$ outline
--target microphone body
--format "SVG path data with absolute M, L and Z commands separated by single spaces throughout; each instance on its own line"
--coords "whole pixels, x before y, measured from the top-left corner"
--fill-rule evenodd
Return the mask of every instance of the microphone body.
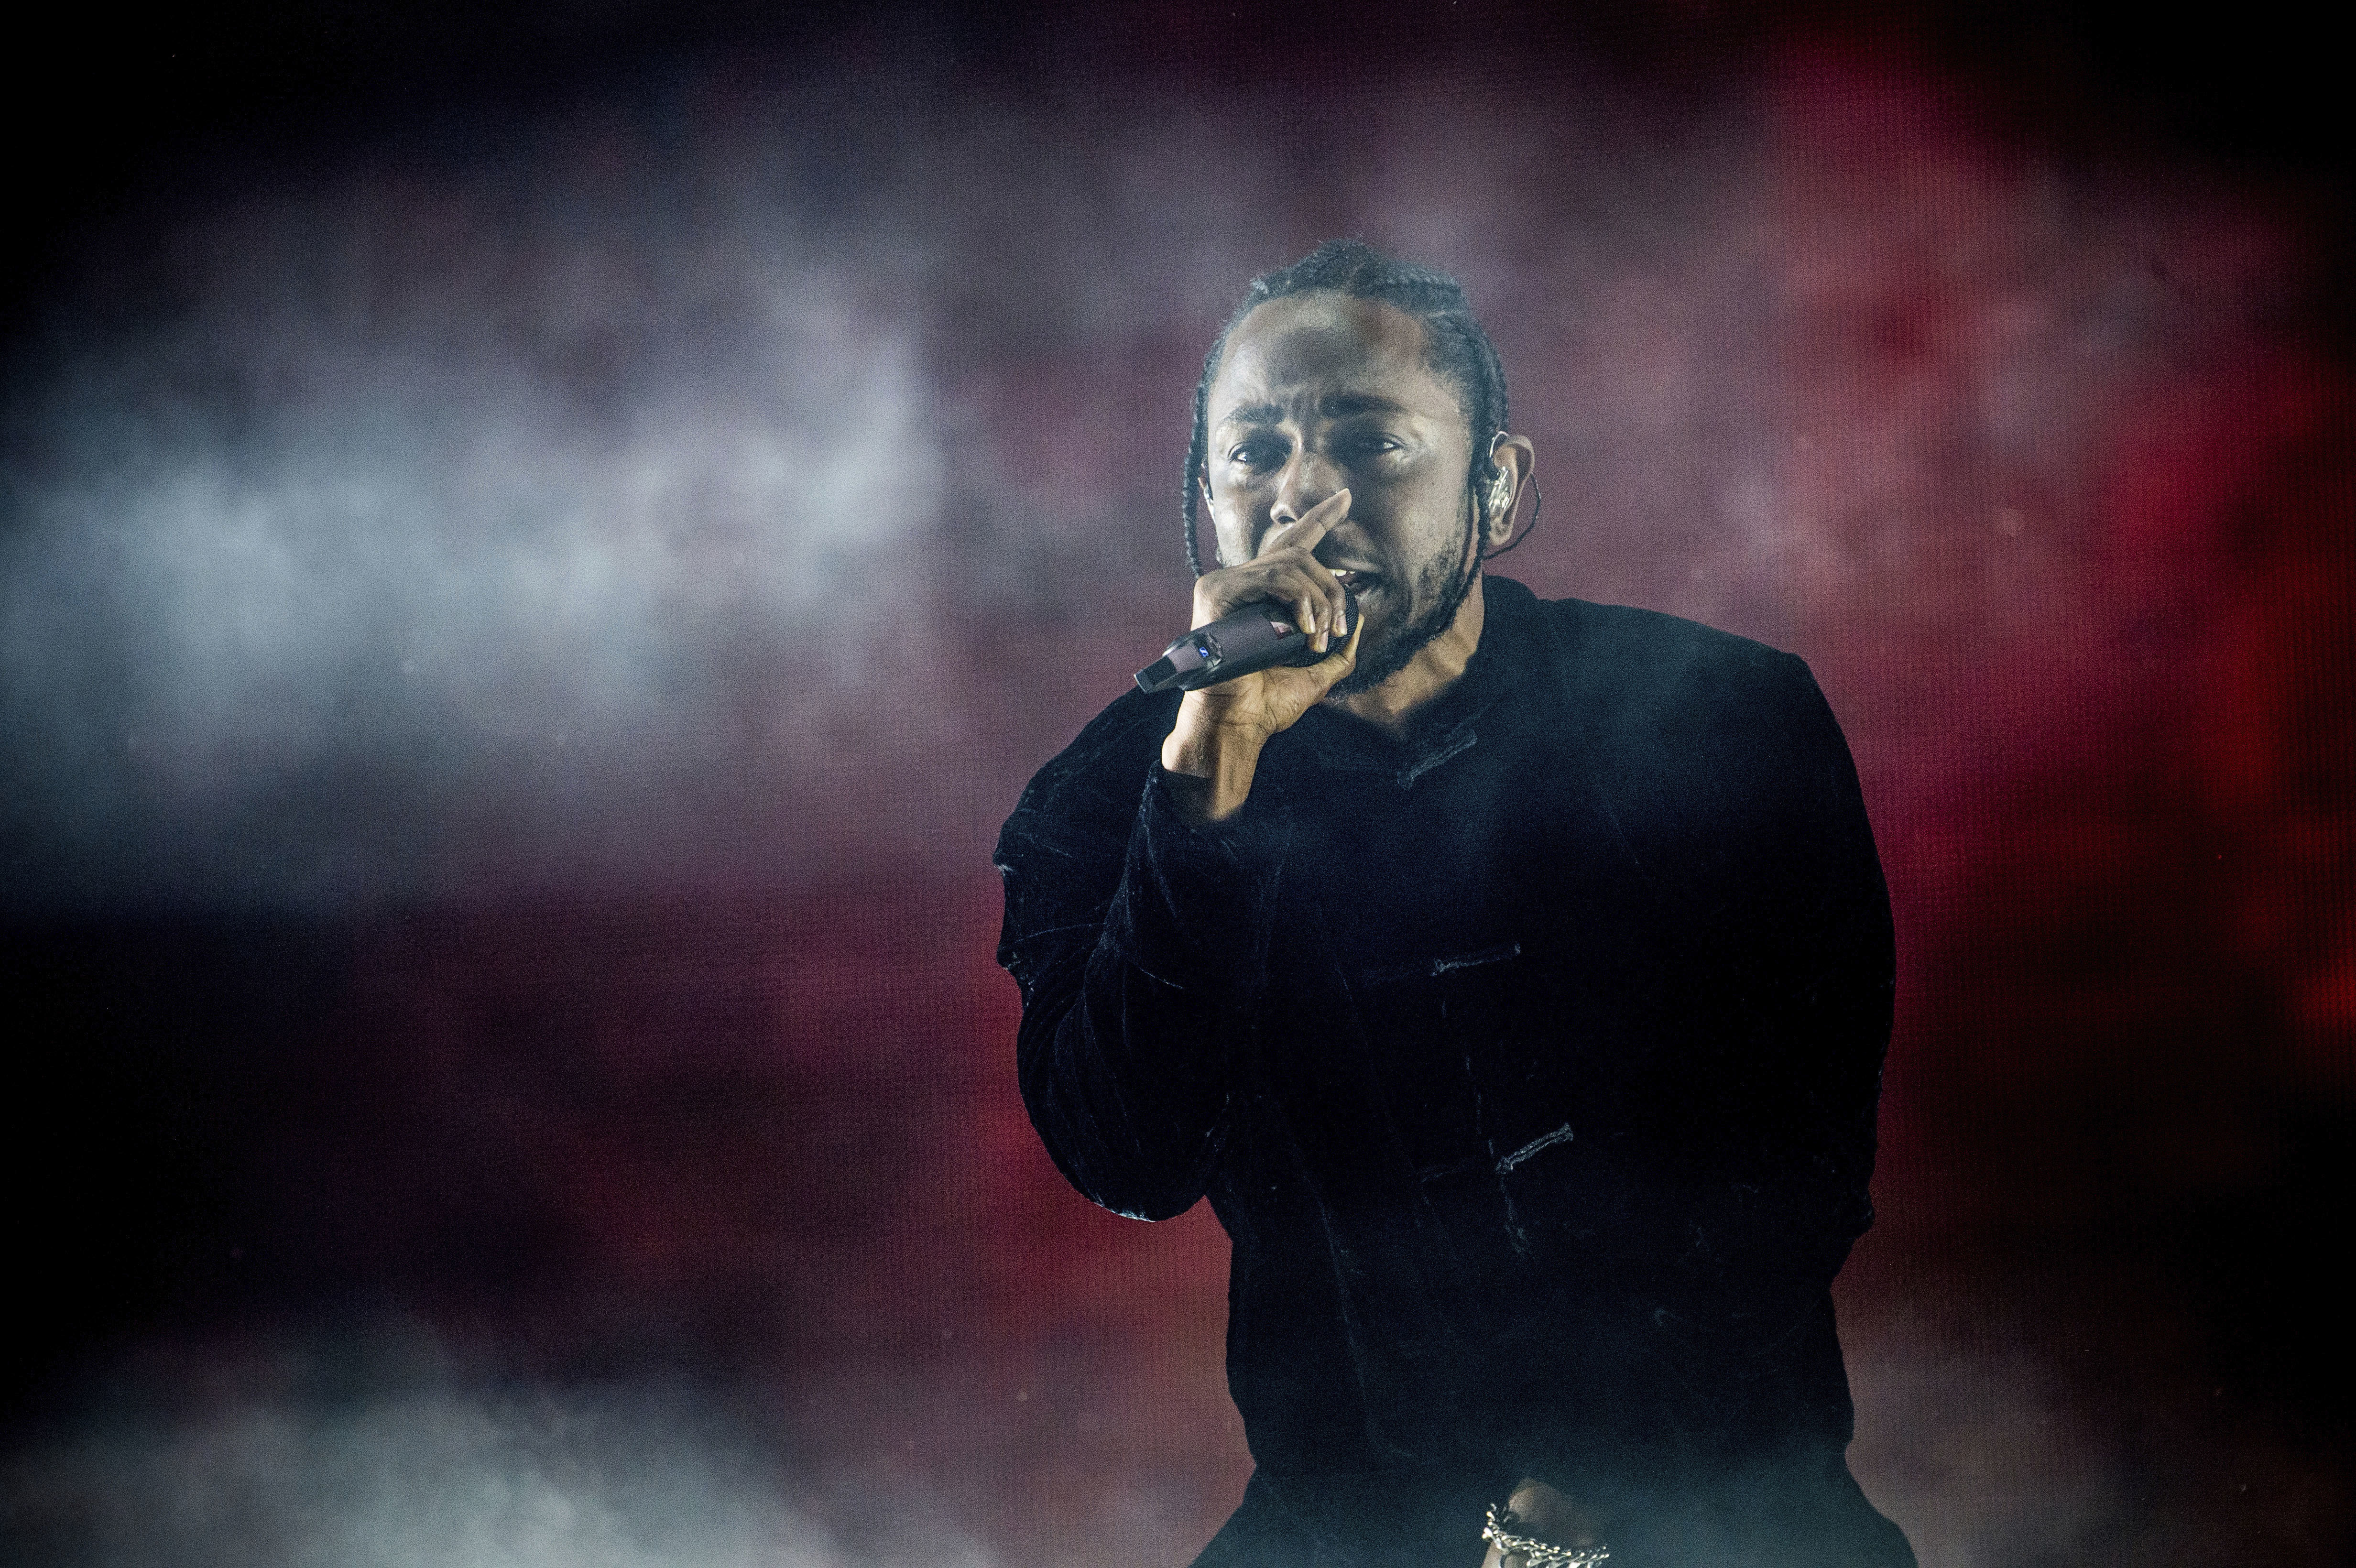
M 1327 652 L 1316 651 L 1309 635 L 1299 629 L 1290 608 L 1269 600 L 1252 603 L 1171 641 L 1160 658 L 1135 675 L 1140 689 L 1150 694 L 1169 689 L 1193 690 L 1281 665 L 1308 667 L 1324 658 L 1356 629 L 1358 611 L 1355 596 L 1344 589 L 1344 623 L 1331 638 Z

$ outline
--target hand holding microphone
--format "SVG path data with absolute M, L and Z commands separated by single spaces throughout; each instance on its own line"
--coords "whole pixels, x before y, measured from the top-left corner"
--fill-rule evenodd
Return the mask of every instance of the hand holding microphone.
M 1355 597 L 1344 588 L 1341 614 L 1328 634 L 1329 647 L 1320 648 L 1312 635 L 1298 625 L 1294 611 L 1270 599 L 1257 602 L 1172 640 L 1160 659 L 1136 674 L 1137 686 L 1147 694 L 1173 688 L 1194 690 L 1280 666 L 1306 667 L 1328 658 L 1331 648 L 1347 641 L 1358 620 Z
M 1184 793 L 1181 808 L 1200 820 L 1219 820 L 1239 808 L 1248 794 L 1260 749 L 1269 737 L 1289 728 L 1355 667 L 1361 620 L 1353 596 L 1312 552 L 1329 530 L 1348 517 L 1351 493 L 1342 489 L 1299 517 L 1269 529 L 1252 560 L 1203 574 L 1194 586 L 1195 628 L 1140 675 L 1140 685 L 1185 690 L 1175 725 L 1162 746 L 1162 769 Z

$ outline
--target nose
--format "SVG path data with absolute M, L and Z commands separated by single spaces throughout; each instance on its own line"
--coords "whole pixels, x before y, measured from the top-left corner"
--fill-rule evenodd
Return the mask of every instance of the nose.
M 1281 526 L 1296 520 L 1344 487 L 1344 477 L 1338 466 L 1323 453 L 1304 446 L 1295 451 L 1280 475 L 1269 512 L 1270 526 Z

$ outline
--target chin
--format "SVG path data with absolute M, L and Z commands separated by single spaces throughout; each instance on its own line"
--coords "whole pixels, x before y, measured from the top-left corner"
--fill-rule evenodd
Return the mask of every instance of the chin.
M 1334 685 L 1327 695 L 1333 697 L 1349 697 L 1371 690 L 1405 667 L 1417 649 L 1412 647 L 1401 648 L 1398 637 L 1385 635 L 1369 627 L 1362 636 L 1357 664 L 1351 673 Z

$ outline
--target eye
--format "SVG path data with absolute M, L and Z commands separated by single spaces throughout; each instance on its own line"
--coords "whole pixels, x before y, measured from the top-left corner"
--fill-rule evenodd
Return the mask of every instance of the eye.
M 1284 443 L 1266 434 L 1248 438 L 1231 447 L 1225 455 L 1229 463 L 1247 467 L 1267 467 L 1281 463 L 1285 454 Z
M 1343 451 L 1354 455 L 1364 456 L 1377 456 L 1402 450 L 1404 443 L 1380 432 L 1370 432 L 1355 434 L 1338 443 Z

